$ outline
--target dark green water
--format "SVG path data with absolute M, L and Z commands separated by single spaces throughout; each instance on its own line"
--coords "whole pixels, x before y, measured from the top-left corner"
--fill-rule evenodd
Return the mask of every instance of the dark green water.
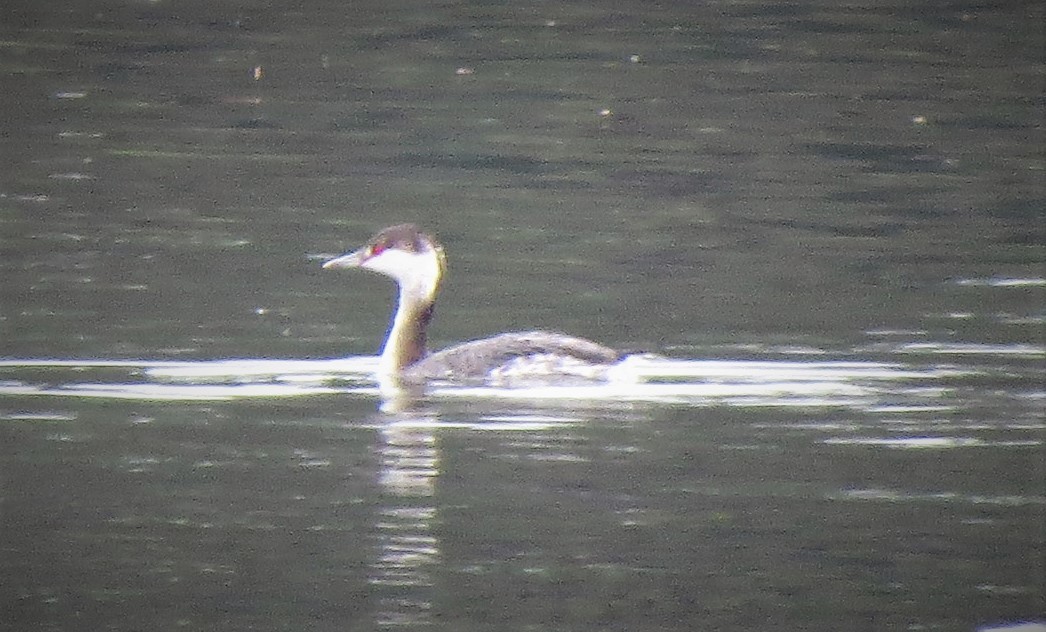
M 0 354 L 0 498 L 0 630 L 166 629 L 725 630 L 967 630 L 1046 617 L 1043 381 L 1046 323 L 1043 9 L 1040 4 L 836 3 L 474 3 L 30 2 L 19 0 L 0 8 Z M 437 346 L 505 330 L 551 328 L 686 360 L 886 362 L 891 374 L 857 399 L 737 397 L 533 401 L 462 396 L 436 400 L 422 415 L 380 415 L 374 392 L 194 399 L 170 394 L 137 369 L 75 365 L 86 360 L 306 359 L 373 354 L 387 323 L 393 288 L 377 276 L 319 271 L 321 257 L 356 247 L 378 228 L 413 220 L 441 236 L 451 267 L 430 340 Z M 109 397 L 84 387 L 119 384 Z M 68 362 L 31 368 L 25 358 Z

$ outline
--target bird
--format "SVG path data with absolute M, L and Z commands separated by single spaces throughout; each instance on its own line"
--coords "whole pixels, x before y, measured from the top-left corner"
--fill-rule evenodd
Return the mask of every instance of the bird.
M 398 301 L 379 359 L 379 378 L 391 379 L 404 384 L 424 384 L 434 380 L 450 382 L 488 382 L 517 377 L 538 376 L 545 380 L 562 377 L 595 376 L 622 359 L 622 352 L 587 339 L 546 331 L 510 332 L 462 343 L 431 353 L 426 344 L 428 327 L 433 318 L 436 300 L 447 269 L 446 256 L 439 242 L 413 223 L 391 226 L 380 231 L 359 249 L 323 262 L 323 269 L 365 269 L 391 277 L 398 285 Z

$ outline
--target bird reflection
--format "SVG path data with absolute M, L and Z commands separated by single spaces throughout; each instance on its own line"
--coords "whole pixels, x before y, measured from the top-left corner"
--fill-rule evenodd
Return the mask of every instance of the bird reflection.
M 432 530 L 437 513 L 434 502 L 435 482 L 439 472 L 438 450 L 432 428 L 425 426 L 425 417 L 405 417 L 385 424 L 381 427 L 379 451 L 381 456 L 379 479 L 384 498 L 377 525 L 379 553 L 371 569 L 370 584 L 380 587 L 378 623 L 383 626 L 417 625 L 431 623 L 433 581 L 429 571 L 439 559 L 439 544 Z

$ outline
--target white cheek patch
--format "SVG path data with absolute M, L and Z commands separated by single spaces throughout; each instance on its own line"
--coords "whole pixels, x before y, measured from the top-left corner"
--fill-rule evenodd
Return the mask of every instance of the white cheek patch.
M 362 267 L 387 275 L 401 282 L 417 274 L 417 269 L 424 264 L 423 257 L 418 254 L 395 249 L 388 249 L 378 255 L 369 258 L 363 263 Z

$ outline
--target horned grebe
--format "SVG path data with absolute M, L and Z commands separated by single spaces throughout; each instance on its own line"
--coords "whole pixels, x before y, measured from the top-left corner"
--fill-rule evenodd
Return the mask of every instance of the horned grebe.
M 426 330 L 433 316 L 435 302 L 447 263 L 442 247 L 430 236 L 421 232 L 416 225 L 404 224 L 384 229 L 358 250 L 324 262 L 323 268 L 362 268 L 378 272 L 393 278 L 399 285 L 398 306 L 380 356 L 380 375 L 419 384 L 432 379 L 456 381 L 485 380 L 516 368 L 525 373 L 527 364 L 543 367 L 546 373 L 555 373 L 559 367 L 608 366 L 618 361 L 623 355 L 615 350 L 585 339 L 542 331 L 508 333 L 457 345 L 429 355 L 426 346 Z

